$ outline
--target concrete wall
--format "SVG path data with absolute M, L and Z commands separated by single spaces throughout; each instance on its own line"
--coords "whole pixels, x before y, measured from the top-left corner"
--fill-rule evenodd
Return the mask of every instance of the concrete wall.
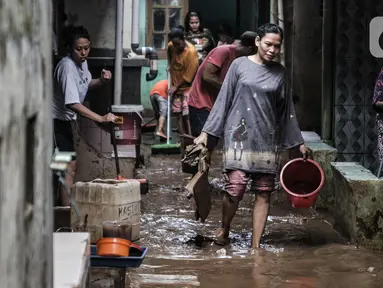
M 293 30 L 292 51 L 292 86 L 294 98 L 297 100 L 296 105 L 296 110 L 301 129 L 307 131 L 314 131 L 320 134 L 321 116 L 321 60 L 322 26 L 320 10 L 320 0 L 293 0 L 294 9 L 293 18 Z
M 383 213 L 381 212 L 383 205 L 383 196 L 381 192 L 383 188 L 383 180 L 379 179 L 368 170 L 359 164 L 351 162 L 335 163 L 331 163 L 333 174 L 333 183 L 334 205 L 333 214 L 335 222 L 334 227 L 345 236 L 351 240 L 351 243 L 359 245 L 372 250 L 383 251 Z
M 87 28 L 91 36 L 92 44 L 92 48 L 105 48 L 114 49 L 115 45 L 115 32 L 116 10 L 116 1 L 104 0 L 65 0 L 65 11 L 68 17 L 67 24 L 82 25 Z M 130 48 L 131 38 L 131 24 L 132 2 L 131 0 L 124 0 L 124 27 L 123 48 Z
M 0 114 L 0 275 L 2 287 L 38 287 L 53 287 L 53 261 L 52 222 L 53 218 L 52 203 L 52 182 L 49 168 L 52 152 L 51 107 L 51 24 L 50 13 L 51 3 L 47 0 L 1 0 L 0 5 L 0 93 L 1 97 Z

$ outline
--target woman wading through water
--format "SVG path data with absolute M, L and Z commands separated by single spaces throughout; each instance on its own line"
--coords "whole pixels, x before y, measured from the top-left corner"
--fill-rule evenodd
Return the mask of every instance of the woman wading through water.
M 225 184 L 225 193 L 222 205 L 222 226 L 217 232 L 216 244 L 225 245 L 229 243 L 229 232 L 230 226 L 239 204 L 245 192 L 248 181 L 252 180 L 251 191 L 256 194 L 253 215 L 252 247 L 256 248 L 260 246 L 260 240 L 264 230 L 269 211 L 270 193 L 274 191 L 276 174 L 278 167 L 277 159 L 278 149 L 287 149 L 295 147 L 299 147 L 300 152 L 307 158 L 307 150 L 299 128 L 289 88 L 286 69 L 280 64 L 272 61 L 279 55 L 283 39 L 283 30 L 275 24 L 266 24 L 258 28 L 255 43 L 258 49 L 256 55 L 238 58 L 234 60 L 230 67 L 215 103 L 200 136 L 194 140 L 196 144 L 202 143 L 206 145 L 208 135 L 218 138 L 224 136 L 224 149 L 223 160 Z

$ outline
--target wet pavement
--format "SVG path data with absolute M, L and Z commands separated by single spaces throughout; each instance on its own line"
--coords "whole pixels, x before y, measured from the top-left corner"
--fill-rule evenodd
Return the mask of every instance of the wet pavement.
M 224 247 L 217 246 L 209 241 L 220 224 L 222 189 L 223 184 L 221 174 L 221 155 L 217 151 L 213 157 L 212 164 L 209 175 L 210 181 L 214 187 L 212 209 L 205 223 L 194 221 L 194 199 L 187 199 L 185 189 L 190 174 L 181 173 L 180 155 L 164 156 L 153 156 L 138 173 L 138 178 L 147 178 L 150 182 L 149 194 L 142 196 L 141 217 L 141 235 L 140 244 L 151 248 L 141 267 L 128 271 L 126 287 L 276 287 L 280 288 L 317 287 L 383 287 L 383 254 L 369 252 L 349 244 L 333 230 L 331 216 L 323 212 L 318 212 L 313 209 L 294 209 L 287 202 L 283 192 L 275 192 L 272 198 L 271 209 L 262 243 L 262 249 L 250 250 L 252 211 L 254 195 L 246 194 L 234 219 L 230 235 L 231 245 Z

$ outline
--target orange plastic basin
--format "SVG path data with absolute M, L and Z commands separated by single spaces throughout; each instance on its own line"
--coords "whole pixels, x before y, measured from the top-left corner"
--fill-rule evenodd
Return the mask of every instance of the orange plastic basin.
M 97 241 L 97 255 L 102 256 L 111 256 L 128 257 L 131 244 L 132 243 L 128 240 L 120 238 L 102 238 Z

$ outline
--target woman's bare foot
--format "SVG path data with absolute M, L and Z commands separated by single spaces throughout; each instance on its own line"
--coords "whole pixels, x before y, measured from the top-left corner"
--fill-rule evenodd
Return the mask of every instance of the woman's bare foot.
M 167 138 L 167 137 L 163 132 L 159 131 L 155 133 L 157 134 L 156 135 L 162 138 L 168 139 Z
M 214 243 L 221 246 L 225 246 L 229 244 L 230 242 L 230 240 L 227 232 L 226 234 L 223 228 L 219 228 L 215 233 L 215 236 Z

